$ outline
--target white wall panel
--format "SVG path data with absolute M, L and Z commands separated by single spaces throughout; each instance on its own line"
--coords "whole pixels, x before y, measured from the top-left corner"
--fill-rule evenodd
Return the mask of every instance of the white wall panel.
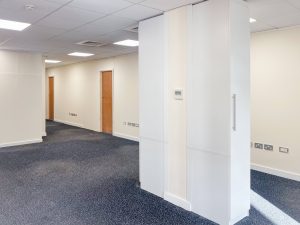
M 154 194 L 158 196 L 163 197 L 164 191 L 164 161 L 163 163 L 164 155 L 164 145 L 159 141 L 150 140 L 145 138 L 140 138 L 140 176 L 141 188 Z
M 0 51 L 0 101 L 1 105 L 0 116 L 0 147 L 14 145 L 23 144 L 42 141 L 41 137 L 45 132 L 45 124 L 43 90 L 44 63 L 41 55 L 22 52 L 18 52 Z
M 191 55 L 192 61 L 190 65 L 188 80 L 188 104 L 187 108 L 188 132 L 188 145 L 190 161 L 189 168 L 189 189 L 193 211 L 220 224 L 231 224 L 247 216 L 250 206 L 250 159 L 249 155 L 250 137 L 250 106 L 249 92 L 250 86 L 249 77 L 249 34 L 250 36 L 248 9 L 245 3 L 239 0 L 211 0 L 193 6 L 193 10 L 191 30 Z M 236 119 L 237 130 L 233 132 L 233 126 Z M 236 95 L 236 106 L 233 102 L 232 95 Z
M 166 168 L 165 191 L 172 194 L 180 199 L 186 199 L 187 195 L 186 185 L 187 186 L 186 178 L 187 180 L 187 162 L 186 139 L 186 98 L 185 93 L 186 89 L 187 69 L 187 40 L 188 28 L 187 24 L 189 7 L 185 6 L 165 13 L 166 33 L 166 84 L 165 83 L 166 91 L 166 117 L 165 115 L 166 133 Z M 175 99 L 174 94 L 175 89 L 181 89 L 183 92 L 183 99 Z
M 139 30 L 139 39 L 140 43 L 139 50 L 139 95 L 140 137 L 140 179 L 142 188 L 163 198 L 164 188 L 164 136 L 164 16 L 160 16 L 140 23 Z
M 231 99 L 230 95 L 229 52 L 229 48 L 228 41 L 229 35 L 227 31 L 228 27 L 228 18 L 225 19 L 229 12 L 223 9 L 229 6 L 227 1 L 208 1 L 194 6 L 193 8 L 192 31 L 190 40 L 192 43 L 191 48 L 191 66 L 188 78 L 188 87 L 187 91 L 188 97 L 188 110 L 187 114 L 188 126 L 188 146 L 196 149 L 215 153 L 229 155 L 230 134 L 228 131 L 230 124 L 230 103 Z
M 219 154 L 212 154 L 209 152 L 201 151 L 193 149 L 188 149 L 190 152 L 190 165 L 191 169 L 190 174 L 190 181 L 191 191 L 190 195 L 192 207 L 192 211 L 197 213 L 211 220 L 219 222 L 222 221 L 229 221 L 229 216 L 230 210 L 228 206 L 229 200 L 229 189 L 230 187 L 228 182 L 230 178 L 229 173 L 229 160 L 228 162 L 227 157 Z
M 250 208 L 250 136 L 251 138 L 250 129 L 250 37 L 249 16 L 249 10 L 246 4 L 238 0 L 233 0 L 230 6 L 230 50 L 231 60 L 230 64 L 231 84 L 231 95 L 236 95 L 236 111 L 235 115 L 236 131 L 231 132 L 231 181 L 231 212 L 233 221 L 241 219 Z M 234 119 L 233 111 L 231 109 L 231 118 Z

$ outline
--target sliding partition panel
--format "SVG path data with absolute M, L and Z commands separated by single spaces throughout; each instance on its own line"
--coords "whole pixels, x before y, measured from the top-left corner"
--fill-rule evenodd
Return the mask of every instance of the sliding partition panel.
M 164 16 L 160 16 L 141 22 L 139 26 L 139 39 L 140 43 L 139 50 L 139 100 L 140 130 L 140 174 L 141 188 L 163 198 L 164 190 L 164 118 L 164 63 Z
M 187 145 L 189 157 L 189 166 L 188 173 L 190 199 L 193 211 L 220 224 L 231 224 L 247 216 L 250 205 L 249 198 L 250 185 L 249 181 L 250 173 L 250 161 L 249 154 L 250 150 L 249 115 L 249 33 L 249 18 L 247 6 L 242 0 L 211 0 L 193 6 L 190 29 L 190 55 L 191 59 L 187 84 L 188 99 L 187 106 Z
M 245 3 L 234 0 L 231 5 L 230 10 L 230 27 L 231 37 L 230 42 L 231 46 L 230 50 L 231 60 L 231 94 L 233 103 L 233 107 L 231 115 L 232 123 L 234 126 L 231 132 L 231 175 L 230 173 L 231 181 L 231 213 L 233 222 L 238 221 L 245 211 L 249 210 L 250 206 L 250 145 L 251 139 L 250 124 L 250 41 L 249 10 Z
M 190 157 L 189 171 L 191 204 L 193 211 L 215 222 L 228 221 L 229 210 L 230 176 L 230 112 L 231 108 L 230 83 L 230 73 L 228 19 L 228 10 L 224 9 L 229 7 L 229 1 L 216 1 L 212 0 L 193 6 L 191 33 L 191 57 L 192 59 L 190 73 L 188 77 L 188 97 L 187 120 L 188 125 L 187 144 Z
M 250 151 L 249 62 L 249 15 L 247 5 L 243 0 L 210 0 L 191 6 L 187 6 L 167 12 L 162 16 L 149 19 L 140 23 L 139 32 L 140 45 L 139 49 L 140 139 L 140 179 L 142 189 L 164 198 L 176 205 L 194 212 L 213 221 L 223 225 L 233 224 L 248 215 L 250 204 Z M 174 96 L 174 92 L 181 92 L 180 98 Z

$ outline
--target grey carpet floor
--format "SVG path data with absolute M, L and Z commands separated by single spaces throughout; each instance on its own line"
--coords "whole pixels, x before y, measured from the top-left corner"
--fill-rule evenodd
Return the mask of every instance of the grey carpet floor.
M 192 213 L 183 210 L 153 195 L 141 190 L 138 186 L 139 168 L 138 155 L 138 143 L 119 138 L 53 122 L 47 122 L 47 136 L 43 143 L 0 149 L 0 225 L 201 225 L 213 225 L 214 223 Z M 252 189 L 268 199 L 295 219 L 299 219 L 300 199 L 299 192 L 300 188 L 299 183 L 252 171 Z M 272 223 L 253 207 L 249 217 L 240 222 L 239 225 L 268 225 Z

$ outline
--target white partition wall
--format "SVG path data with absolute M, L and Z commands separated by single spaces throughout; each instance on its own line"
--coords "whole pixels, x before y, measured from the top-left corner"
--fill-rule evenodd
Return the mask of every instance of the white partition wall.
M 0 51 L 0 100 L 1 104 L 0 117 L 0 148 L 3 147 L 27 144 L 32 143 L 42 142 L 42 138 L 45 134 L 45 121 L 43 88 L 44 86 L 44 72 L 45 70 L 44 61 L 41 54 L 12 51 Z
M 185 95 L 187 75 L 187 48 L 188 28 L 187 24 L 190 7 L 182 7 L 165 13 L 165 46 L 165 88 L 166 86 L 165 103 L 166 110 L 165 113 L 165 137 L 166 143 L 164 151 L 165 151 L 165 179 L 164 198 L 169 201 L 185 209 L 190 209 L 190 205 L 187 199 L 187 163 L 186 140 L 186 102 L 187 100 Z M 176 98 L 174 94 L 175 90 L 182 90 L 183 94 L 180 99 Z
M 250 204 L 250 108 L 249 97 L 250 93 L 249 44 L 250 37 L 248 9 L 245 3 L 239 0 L 210 0 L 193 7 L 190 39 L 192 43 L 191 54 L 192 61 L 188 78 L 188 107 L 187 111 L 188 129 L 188 148 L 190 159 L 189 169 L 190 191 L 190 197 L 193 211 L 220 224 L 233 224 L 248 215 Z
M 162 16 L 141 22 L 140 27 L 140 59 L 140 179 L 142 188 L 161 197 L 180 207 L 190 210 L 215 222 L 224 225 L 232 224 L 247 216 L 250 208 L 250 102 L 249 97 L 250 93 L 249 44 L 250 37 L 248 8 L 245 2 L 241 0 L 210 0 L 191 6 L 187 6 L 167 12 Z M 176 90 L 183 90 L 183 95 L 178 100 L 174 95 Z
M 139 52 L 139 99 L 140 133 L 140 177 L 141 187 L 146 190 L 163 198 L 164 190 L 164 143 L 165 145 L 164 135 L 164 73 L 164 17 L 160 16 L 140 23 L 139 30 L 139 37 L 140 41 Z

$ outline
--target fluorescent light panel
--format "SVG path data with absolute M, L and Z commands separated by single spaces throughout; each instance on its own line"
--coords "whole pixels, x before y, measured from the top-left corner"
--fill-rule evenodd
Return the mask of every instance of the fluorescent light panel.
M 139 46 L 139 41 L 133 40 L 131 40 L 127 39 L 129 40 L 125 40 L 118 42 L 113 43 L 116 45 L 126 46 L 133 47 Z
M 84 53 L 78 52 L 74 52 L 67 55 L 73 56 L 82 57 L 87 57 L 92 56 L 95 54 L 89 53 Z
M 31 25 L 32 24 L 19 22 L 14 21 L 4 20 L 0 19 L 0 29 L 6 29 L 10 30 L 21 31 L 25 29 Z
M 45 62 L 45 63 L 54 64 L 59 63 L 62 61 L 56 60 L 50 60 L 46 59 Z
M 251 23 L 255 23 L 256 21 L 256 19 L 252 18 L 250 18 L 249 21 Z

